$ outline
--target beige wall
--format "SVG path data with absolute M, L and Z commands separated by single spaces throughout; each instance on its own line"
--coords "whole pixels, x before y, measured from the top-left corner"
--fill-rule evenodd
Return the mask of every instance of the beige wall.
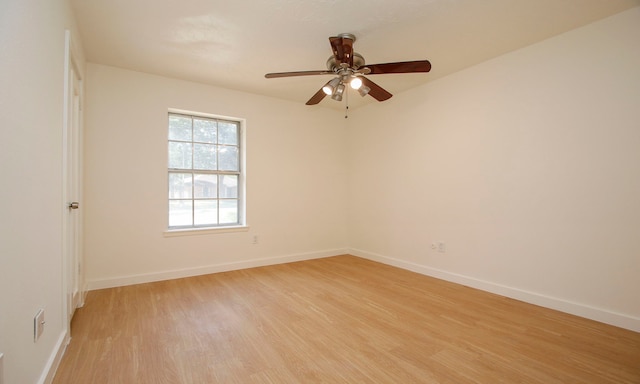
M 0 156 L 2 186 L 0 190 L 0 298 L 0 353 L 4 353 L 4 383 L 43 383 L 56 354 L 65 345 L 66 327 L 63 322 L 62 225 L 64 207 L 62 192 L 62 149 L 65 47 L 65 30 L 76 27 L 66 0 L 1 0 L 0 7 Z M 40 307 L 45 309 L 46 329 L 36 344 L 33 340 L 33 319 Z
M 346 249 L 346 161 L 345 124 L 343 116 L 322 108 L 311 108 L 300 104 L 89 63 L 88 72 L 85 141 L 85 247 L 87 279 L 91 288 L 110 286 L 343 253 Z M 167 224 L 167 112 L 170 108 L 246 118 L 247 172 L 247 217 L 250 228 L 248 232 L 211 234 L 182 237 L 163 237 Z M 254 234 L 258 236 L 258 244 L 252 244 Z
M 640 7 L 495 59 L 399 95 L 382 104 L 372 105 L 352 112 L 349 129 L 350 212 L 349 216 L 350 244 L 356 254 L 581 315 L 640 330 L 640 139 Z M 431 242 L 446 242 L 446 254 L 431 250 Z

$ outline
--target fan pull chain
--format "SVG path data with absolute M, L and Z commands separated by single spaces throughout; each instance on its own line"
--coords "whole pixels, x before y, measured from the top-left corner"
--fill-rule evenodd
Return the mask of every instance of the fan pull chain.
M 347 89 L 346 92 L 346 100 L 345 115 L 345 119 L 349 118 L 348 117 L 349 103 L 349 89 Z

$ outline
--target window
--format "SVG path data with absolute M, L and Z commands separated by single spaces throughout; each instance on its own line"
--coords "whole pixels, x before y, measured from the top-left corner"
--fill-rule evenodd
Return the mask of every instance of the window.
M 168 195 L 169 229 L 223 227 L 243 225 L 244 216 L 242 158 L 241 122 L 228 119 L 170 112 L 168 118 Z

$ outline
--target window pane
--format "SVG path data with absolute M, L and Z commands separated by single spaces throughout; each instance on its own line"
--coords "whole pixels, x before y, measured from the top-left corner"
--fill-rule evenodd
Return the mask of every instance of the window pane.
M 169 226 L 173 228 L 184 228 L 226 226 L 239 224 L 244 205 L 240 198 L 243 191 L 243 176 L 240 172 L 241 160 L 241 122 L 209 117 L 169 112 L 168 117 L 168 184 Z
M 229 146 L 219 146 L 219 151 L 218 155 L 219 163 L 219 169 L 227 171 L 239 171 L 239 163 L 238 148 Z
M 169 142 L 169 168 L 180 169 L 191 169 L 192 165 L 192 143 L 174 142 Z
M 227 224 L 238 223 L 238 200 L 220 200 L 220 224 Z
M 220 198 L 238 198 L 238 175 L 221 175 L 220 192 Z
M 192 136 L 191 123 L 191 118 L 186 116 L 174 115 L 169 115 L 169 140 L 186 141 L 191 141 Z
M 208 225 L 217 224 L 217 218 L 218 214 L 217 207 L 217 200 L 196 200 L 194 208 L 194 225 Z
M 169 226 L 192 226 L 192 200 L 174 200 L 169 202 Z
M 223 144 L 238 145 L 238 133 L 239 127 L 238 123 L 225 121 L 221 121 L 218 123 L 219 131 L 219 144 Z
M 192 174 L 188 173 L 169 173 L 169 199 L 192 198 Z
M 216 146 L 211 144 L 194 144 L 194 164 L 193 168 L 203 170 L 214 170 L 217 168 L 216 151 Z
M 194 118 L 193 122 L 194 128 L 194 141 L 199 142 L 212 143 L 216 143 L 217 137 L 216 120 Z
M 217 175 L 201 174 L 196 174 L 194 178 L 195 179 L 194 194 L 194 198 L 217 198 L 217 191 L 218 177 Z

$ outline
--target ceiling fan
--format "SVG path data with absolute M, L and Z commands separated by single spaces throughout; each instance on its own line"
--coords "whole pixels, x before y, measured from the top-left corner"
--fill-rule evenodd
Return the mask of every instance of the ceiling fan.
M 305 103 L 312 106 L 323 100 L 325 96 L 331 96 L 332 100 L 341 101 L 347 84 L 357 91 L 363 97 L 368 94 L 380 102 L 393 97 L 391 93 L 362 75 L 429 72 L 431 68 L 430 62 L 425 60 L 365 65 L 365 61 L 363 56 L 353 51 L 353 43 L 357 40 L 353 34 L 345 33 L 329 38 L 333 54 L 326 62 L 327 70 L 298 71 L 294 72 L 266 73 L 265 78 L 272 78 L 315 75 L 336 75 Z

